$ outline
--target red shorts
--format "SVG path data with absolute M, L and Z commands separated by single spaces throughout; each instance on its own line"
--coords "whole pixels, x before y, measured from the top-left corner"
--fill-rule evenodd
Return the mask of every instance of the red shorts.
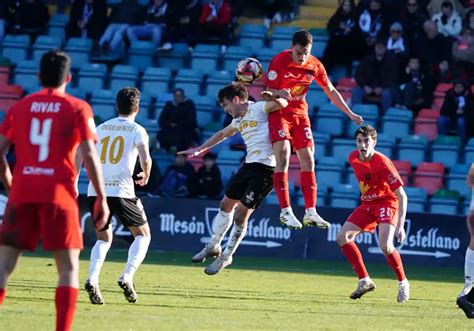
M 43 250 L 83 249 L 83 238 L 79 218 L 79 212 L 77 204 L 67 206 L 50 203 L 23 203 L 15 204 L 7 203 L 3 219 L 3 223 L 0 226 L 0 245 L 11 246 L 23 250 L 35 251 L 39 241 L 41 238 Z
M 314 146 L 312 133 L 310 120 L 307 114 L 302 115 L 293 113 L 285 113 L 280 111 L 276 113 L 271 113 L 269 116 L 269 125 L 270 137 L 273 144 L 275 141 L 290 140 L 294 150 L 298 150 L 302 148 Z
M 373 233 L 378 224 L 381 223 L 391 224 L 396 226 L 398 222 L 398 209 L 391 206 L 383 205 L 373 206 L 361 205 L 354 210 L 348 217 L 347 221 L 352 223 L 361 228 L 363 232 L 368 232 Z

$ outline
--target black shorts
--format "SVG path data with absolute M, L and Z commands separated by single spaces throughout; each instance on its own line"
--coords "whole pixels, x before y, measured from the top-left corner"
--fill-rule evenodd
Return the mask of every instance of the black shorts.
M 269 166 L 259 163 L 245 163 L 230 180 L 225 193 L 228 198 L 235 200 L 239 200 L 246 207 L 252 209 L 256 209 L 267 195 L 270 193 L 273 187 L 273 177 L 274 167 Z
M 111 222 L 112 216 L 114 216 L 127 228 L 132 226 L 137 227 L 141 226 L 147 223 L 147 220 L 142 203 L 138 197 L 132 198 L 107 197 L 107 203 L 110 210 L 110 214 L 107 225 L 103 229 L 102 231 L 108 229 Z M 91 196 L 87 198 L 89 210 L 92 216 L 93 214 L 93 208 L 96 196 Z

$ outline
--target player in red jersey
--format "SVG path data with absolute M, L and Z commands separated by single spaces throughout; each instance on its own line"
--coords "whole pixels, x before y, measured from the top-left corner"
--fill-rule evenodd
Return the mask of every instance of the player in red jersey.
M 43 89 L 22 99 L 11 108 L 0 130 L 0 179 L 9 193 L 9 197 L 0 231 L 0 305 L 7 294 L 5 290 L 8 278 L 14 269 L 22 250 L 34 251 L 40 239 L 44 249 L 53 253 L 59 274 L 59 279 L 55 294 L 56 312 L 56 330 L 70 330 L 75 310 L 78 293 L 79 252 L 83 247 L 75 185 L 76 172 L 74 161 L 77 148 L 81 150 L 87 170 L 95 189 L 99 192 L 95 207 L 95 226 L 100 229 L 106 225 L 109 212 L 106 202 L 100 164 L 95 147 L 96 136 L 92 110 L 87 103 L 65 93 L 66 84 L 71 81 L 69 56 L 62 51 L 48 51 L 41 59 L 39 76 Z M 11 144 L 14 144 L 16 164 L 12 175 L 5 157 Z
M 270 136 L 277 162 L 273 182 L 281 210 L 280 221 L 290 227 L 301 229 L 302 225 L 294 215 L 290 203 L 288 184 L 288 170 L 291 148 L 296 151 L 301 167 L 301 188 L 305 202 L 305 215 L 302 222 L 306 225 L 327 228 L 331 225 L 322 219 L 316 212 L 316 182 L 314 170 L 314 146 L 311 125 L 305 95 L 314 79 L 322 88 L 331 101 L 353 121 L 360 125 L 363 121 L 362 117 L 352 112 L 329 80 L 324 67 L 319 60 L 310 54 L 313 42 L 311 34 L 305 30 L 300 30 L 293 35 L 292 46 L 290 50 L 286 50 L 276 55 L 271 61 L 267 77 L 267 89 L 276 96 L 288 100 L 289 104 L 286 108 L 270 114 L 269 119 Z
M 397 302 L 408 302 L 410 286 L 406 278 L 401 258 L 393 243 L 394 235 L 400 243 L 405 240 L 404 224 L 406 215 L 407 197 L 403 187 L 403 182 L 391 160 L 375 150 L 377 139 L 377 131 L 368 124 L 359 128 L 355 134 L 357 150 L 351 153 L 348 160 L 353 169 L 358 182 L 361 193 L 361 205 L 354 210 L 348 218 L 337 236 L 337 241 L 343 253 L 359 277 L 357 289 L 351 294 L 350 299 L 357 299 L 366 293 L 375 289 L 375 283 L 370 279 L 359 250 L 354 240 L 362 232 L 374 232 L 377 226 L 380 247 L 388 262 L 396 274 L 399 284 Z

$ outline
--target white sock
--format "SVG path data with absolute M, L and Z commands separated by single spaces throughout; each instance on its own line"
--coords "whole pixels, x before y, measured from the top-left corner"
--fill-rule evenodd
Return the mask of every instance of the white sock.
M 474 250 L 472 250 L 468 247 L 466 251 L 465 260 L 465 285 L 472 286 L 472 283 L 474 279 Z
M 221 243 L 226 233 L 232 225 L 234 212 L 232 211 L 229 213 L 222 211 L 220 208 L 218 213 L 215 217 L 213 223 L 213 235 L 208 245 L 212 247 L 220 246 Z
M 135 238 L 129 249 L 127 262 L 122 278 L 127 281 L 132 281 L 135 273 L 140 265 L 143 261 L 147 253 L 151 238 L 148 236 L 139 235 L 135 237 Z
M 91 251 L 90 260 L 89 275 L 89 279 L 92 283 L 97 284 L 99 283 L 99 277 L 101 269 L 106 257 L 108 250 L 110 249 L 111 243 L 101 240 L 97 240 Z
M 310 207 L 312 208 L 307 208 L 305 211 L 306 214 L 311 214 L 315 215 L 317 214 L 316 209 L 315 207 Z
M 371 281 L 371 278 L 369 276 L 359 279 L 359 282 L 366 281 L 364 282 Z
M 234 226 L 232 230 L 228 241 L 225 249 L 223 253 L 226 257 L 232 256 L 234 254 L 245 235 L 247 230 L 247 224 L 245 223 L 244 225 L 240 225 L 234 224 Z
M 399 285 L 400 284 L 408 285 L 409 283 L 406 277 L 405 279 L 404 279 L 401 281 L 399 281 Z
M 281 210 L 282 213 L 288 212 L 289 213 L 293 213 L 292 208 L 293 207 L 287 207 L 282 209 Z

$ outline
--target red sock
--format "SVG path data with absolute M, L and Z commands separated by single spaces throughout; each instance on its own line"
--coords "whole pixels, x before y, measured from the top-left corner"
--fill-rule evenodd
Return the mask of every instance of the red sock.
M 394 250 L 394 252 L 386 257 L 387 260 L 390 265 L 394 271 L 397 277 L 398 281 L 403 281 L 406 277 L 404 271 L 404 269 L 400 254 L 397 250 Z
M 57 316 L 56 319 L 56 331 L 68 331 L 71 329 L 74 315 L 75 314 L 77 298 L 79 292 L 77 288 L 62 286 L 57 288 L 56 289 L 55 299 Z
M 349 262 L 359 278 L 360 279 L 364 278 L 369 276 L 362 258 L 360 251 L 357 246 L 354 242 L 349 242 L 341 247 L 342 252 L 343 254 Z
M 5 288 L 1 288 L 0 291 L 0 305 L 2 304 L 6 296 L 6 290 Z
M 273 177 L 273 183 L 274 189 L 278 199 L 279 203 L 281 209 L 290 207 L 290 201 L 288 185 L 288 173 L 286 172 L 274 172 Z
M 314 170 L 309 172 L 301 172 L 300 174 L 301 184 L 301 188 L 303 195 L 305 203 L 305 207 L 306 209 L 310 208 L 314 208 L 316 206 L 317 198 L 317 187 Z

